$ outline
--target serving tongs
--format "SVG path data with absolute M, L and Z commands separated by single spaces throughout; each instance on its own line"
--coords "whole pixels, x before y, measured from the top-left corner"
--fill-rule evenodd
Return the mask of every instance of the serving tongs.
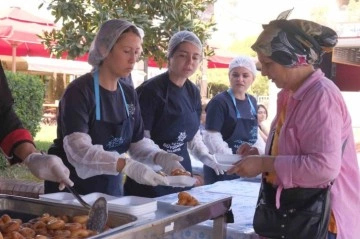
M 87 203 L 87 202 L 83 200 L 79 193 L 72 187 L 68 185 L 66 185 L 66 187 L 74 196 L 80 203 L 84 207 L 89 210 L 89 218 L 87 224 L 87 229 L 95 231 L 99 233 L 103 232 L 107 221 L 108 215 L 107 201 L 104 197 L 100 197 L 94 202 L 92 206 Z

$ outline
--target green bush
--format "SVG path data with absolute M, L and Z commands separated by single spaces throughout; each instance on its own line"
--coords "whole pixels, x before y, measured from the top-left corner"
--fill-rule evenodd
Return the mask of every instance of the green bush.
M 44 101 L 45 90 L 45 86 L 42 80 L 37 76 L 21 73 L 11 73 L 13 72 L 5 72 L 7 77 L 9 86 L 12 92 L 13 97 L 15 102 L 14 107 L 16 113 L 21 120 L 25 128 L 29 130 L 34 138 L 36 134 L 40 129 L 40 123 L 43 113 L 42 105 Z
M 43 114 L 42 106 L 44 99 L 45 90 L 45 86 L 42 80 L 38 76 L 30 75 L 22 73 L 14 73 L 6 71 L 5 73 L 7 78 L 9 87 L 12 93 L 14 100 L 14 108 L 16 113 L 22 122 L 24 127 L 29 130 L 34 138 L 36 134 L 40 129 L 40 124 L 41 118 Z M 10 167 L 13 169 L 7 169 L 8 165 L 7 161 L 4 156 L 0 154 L 0 170 L 6 170 L 1 172 L 3 176 L 10 176 L 4 172 L 8 171 L 11 172 L 15 167 Z
M 229 85 L 222 83 L 209 82 L 208 85 L 208 98 L 211 98 L 216 95 L 222 92 L 227 90 L 228 88 L 229 90 Z

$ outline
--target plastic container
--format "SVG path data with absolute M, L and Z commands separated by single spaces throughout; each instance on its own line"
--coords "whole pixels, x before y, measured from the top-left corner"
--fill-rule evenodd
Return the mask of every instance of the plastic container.
M 82 196 L 82 199 L 90 205 L 91 205 L 100 197 L 104 197 L 107 201 L 108 203 L 111 199 L 112 200 L 119 198 L 120 197 L 117 197 L 102 193 L 98 192 L 93 192 L 95 193 L 92 193 Z M 73 204 L 80 205 L 80 204 L 77 199 L 74 199 L 73 202 Z
M 166 176 L 170 186 L 175 187 L 190 187 L 194 185 L 197 179 L 189 176 Z
M 135 196 L 126 196 L 111 200 L 108 201 L 108 206 L 109 210 L 125 213 L 126 213 L 137 216 L 146 214 L 153 213 L 157 210 L 157 202 L 155 199 Z
M 73 204 L 75 198 L 74 197 L 71 193 L 63 192 L 56 192 L 58 193 L 43 194 L 39 195 L 40 200 L 42 200 L 52 202 L 68 204 Z

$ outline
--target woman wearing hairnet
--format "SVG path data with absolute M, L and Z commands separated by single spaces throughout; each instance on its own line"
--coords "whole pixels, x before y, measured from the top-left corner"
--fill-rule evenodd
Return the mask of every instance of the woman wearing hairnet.
M 192 168 L 188 149 L 200 160 L 207 165 L 215 167 L 217 166 L 214 160 L 203 143 L 199 130 L 201 109 L 201 99 L 199 89 L 188 79 L 196 71 L 202 59 L 202 45 L 198 37 L 193 33 L 189 31 L 180 31 L 173 35 L 170 40 L 167 54 L 168 60 L 168 71 L 144 82 L 137 90 L 145 129 L 145 136 L 150 138 L 161 148 L 168 152 L 174 153 L 184 158 L 181 164 L 187 171 L 192 172 Z M 150 197 L 155 197 L 177 192 L 184 190 L 184 188 L 154 187 L 139 184 L 130 179 L 126 181 L 124 189 L 126 194 Z
M 166 178 L 158 174 L 149 167 L 134 160 L 154 159 L 159 157 L 166 158 L 172 163 L 169 169 L 179 167 L 181 158 L 173 154 L 169 154 L 162 150 L 150 140 L 144 137 L 143 124 L 135 91 L 132 86 L 119 80 L 127 77 L 133 69 L 134 65 L 141 53 L 141 36 L 137 27 L 126 20 L 115 19 L 103 23 L 91 46 L 88 61 L 93 67 L 92 72 L 79 77 L 69 84 L 59 104 L 59 109 L 57 137 L 49 150 L 50 154 L 58 155 L 70 169 L 70 177 L 74 182 L 75 189 L 81 194 L 86 194 L 94 192 L 100 192 L 116 196 L 122 196 L 122 173 L 123 173 L 140 183 L 154 186 L 159 184 L 168 185 Z M 45 193 L 57 191 L 53 183 L 45 181 Z M 127 157 L 126 151 L 131 158 Z
M 359 167 L 357 162 L 351 118 L 341 93 L 334 83 L 325 77 L 321 69 L 317 69 L 313 66 L 320 63 L 324 52 L 331 51 L 337 42 L 337 35 L 334 30 L 311 21 L 297 19 L 287 20 L 282 19 L 273 21 L 262 27 L 265 28 L 251 48 L 257 52 L 261 67 L 261 72 L 275 83 L 277 87 L 282 89 L 278 95 L 276 115 L 272 123 L 266 146 L 266 155 L 249 155 L 249 148 L 245 147 L 239 150 L 245 157 L 232 168 L 227 173 L 235 173 L 243 177 L 251 177 L 263 172 L 263 185 L 265 196 L 270 198 L 269 201 L 274 201 L 277 208 L 281 206 L 281 195 L 283 189 L 300 188 L 322 188 L 328 186 L 332 181 L 331 191 L 331 215 L 328 230 L 328 239 L 354 239 L 359 238 L 360 232 L 360 178 Z
M 212 98 L 209 102 L 206 109 L 206 121 L 205 130 L 203 134 L 204 141 L 212 154 L 235 154 L 240 145 L 246 143 L 253 145 L 257 142 L 258 138 L 257 107 L 257 101 L 253 96 L 247 93 L 248 89 L 254 81 L 256 76 L 256 67 L 253 59 L 247 56 L 237 56 L 229 63 L 229 74 L 230 88 Z M 218 181 L 230 180 L 239 177 L 235 175 L 216 175 L 213 169 L 204 165 L 204 178 L 205 184 L 211 184 Z

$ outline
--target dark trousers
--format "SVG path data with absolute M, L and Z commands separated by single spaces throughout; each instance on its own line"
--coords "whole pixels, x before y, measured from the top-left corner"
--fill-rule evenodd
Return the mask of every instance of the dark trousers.
M 330 232 L 328 232 L 328 238 L 326 239 L 336 239 L 336 234 L 334 234 Z

